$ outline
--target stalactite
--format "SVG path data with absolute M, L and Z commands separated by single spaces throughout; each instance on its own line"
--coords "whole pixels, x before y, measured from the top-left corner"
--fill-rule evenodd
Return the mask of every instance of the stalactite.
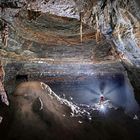
M 96 38 L 96 43 L 99 43 L 100 37 L 99 25 L 98 21 L 97 12 L 95 17 L 96 19 L 96 36 L 95 34 Z
M 8 41 L 9 29 L 7 22 L 3 21 L 1 34 L 2 42 L 5 49 L 8 45 Z
M 83 34 L 82 36 L 83 32 L 83 28 L 82 19 L 82 13 L 80 11 L 80 40 L 82 44 L 83 38 Z

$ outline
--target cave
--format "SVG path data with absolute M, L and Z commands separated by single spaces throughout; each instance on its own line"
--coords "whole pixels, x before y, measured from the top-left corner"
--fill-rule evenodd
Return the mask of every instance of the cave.
M 74 80 L 67 82 L 55 82 L 52 84 L 50 84 L 50 86 L 56 94 L 60 96 L 61 97 L 68 99 L 66 100 L 71 100 L 79 105 L 86 106 L 91 106 L 92 110 L 94 107 L 94 105 L 98 103 L 101 95 L 103 95 L 105 99 L 112 102 L 112 104 L 108 106 L 111 108 L 115 108 L 116 107 L 124 109 L 127 112 L 131 114 L 132 112 L 132 114 L 137 111 L 138 111 L 138 104 L 136 103 L 132 87 L 130 83 L 128 81 L 127 76 L 126 78 L 124 73 L 124 75 L 120 73 L 104 73 L 102 74 L 95 74 L 92 76 L 86 76 L 84 80 L 80 80 L 78 81 Z
M 119 140 L 140 140 L 140 73 L 140 4 L 139 0 L 50 0 L 1 0 L 0 5 L 0 84 L 0 139 L 5 140 L 94 140 Z

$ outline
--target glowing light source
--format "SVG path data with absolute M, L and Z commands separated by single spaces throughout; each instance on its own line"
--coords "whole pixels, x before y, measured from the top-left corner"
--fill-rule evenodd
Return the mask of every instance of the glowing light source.
M 106 109 L 104 105 L 102 103 L 100 106 L 100 110 L 101 112 L 105 112 Z

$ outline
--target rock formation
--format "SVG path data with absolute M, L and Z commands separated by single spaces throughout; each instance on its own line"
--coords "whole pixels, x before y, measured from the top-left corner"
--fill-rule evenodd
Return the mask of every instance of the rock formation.
M 51 89 L 54 90 L 56 96 L 63 96 L 63 92 L 65 91 L 66 100 L 70 99 L 69 95 L 73 92 L 78 99 L 81 94 L 78 94 L 78 90 L 81 92 L 87 90 L 86 95 L 82 98 L 87 100 L 93 97 L 93 93 L 96 94 L 95 88 L 98 83 L 102 83 L 103 79 L 109 78 L 110 88 L 116 82 L 124 83 L 115 75 L 123 75 L 124 79 L 127 79 L 127 84 L 124 93 L 131 91 L 131 97 L 135 97 L 134 102 L 140 104 L 140 16 L 140 4 L 139 0 L 12 0 L 1 0 L 0 5 L 0 29 L 1 33 L 0 38 L 0 61 L 2 65 L 0 68 L 0 95 L 2 95 L 0 106 L 0 135 L 5 136 L 6 140 L 42 139 L 68 139 L 72 140 L 76 139 L 93 139 L 93 134 L 95 139 L 115 139 L 113 135 L 117 135 L 116 139 L 140 139 L 139 134 L 139 120 L 134 120 L 124 113 L 124 107 L 117 110 L 111 110 L 107 118 L 99 114 L 95 111 L 92 115 L 95 121 L 89 121 L 90 119 L 78 117 L 74 118 L 70 117 L 71 111 L 69 104 L 61 104 L 56 98 L 51 99 L 50 95 Z M 43 81 L 43 88 L 45 84 L 51 86 L 44 90 L 40 85 Z M 135 118 L 139 118 L 139 111 L 138 114 L 133 114 Z M 92 81 L 95 77 L 97 83 Z M 72 105 L 75 105 L 75 101 L 72 101 Z M 8 103 L 12 104 L 7 108 Z M 118 88 L 123 88 L 123 84 Z M 122 128 L 123 124 L 127 128 Z M 38 81 L 36 82 L 27 82 L 29 81 Z M 127 106 L 129 99 L 127 98 Z M 116 118 L 117 123 L 114 122 Z M 120 99 L 115 96 L 116 99 Z M 58 99 L 64 99 L 60 97 Z M 33 128 L 33 131 L 29 131 Z

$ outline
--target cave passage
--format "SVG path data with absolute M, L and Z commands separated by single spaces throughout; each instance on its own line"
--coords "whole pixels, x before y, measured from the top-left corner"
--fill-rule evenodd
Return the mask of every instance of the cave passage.
M 136 102 L 134 94 L 133 89 L 127 77 L 127 76 L 124 75 L 120 73 L 121 74 L 98 74 L 91 77 L 86 78 L 85 80 L 80 81 L 62 82 L 56 82 L 50 85 L 50 86 L 54 92 L 60 96 L 72 101 L 73 102 L 80 105 L 81 104 L 89 105 L 91 106 L 99 102 L 100 98 L 100 97 L 102 94 L 105 98 L 105 100 L 109 100 L 115 107 L 122 108 L 127 112 L 132 113 L 137 112 L 139 107 L 138 106 L 137 102 Z

